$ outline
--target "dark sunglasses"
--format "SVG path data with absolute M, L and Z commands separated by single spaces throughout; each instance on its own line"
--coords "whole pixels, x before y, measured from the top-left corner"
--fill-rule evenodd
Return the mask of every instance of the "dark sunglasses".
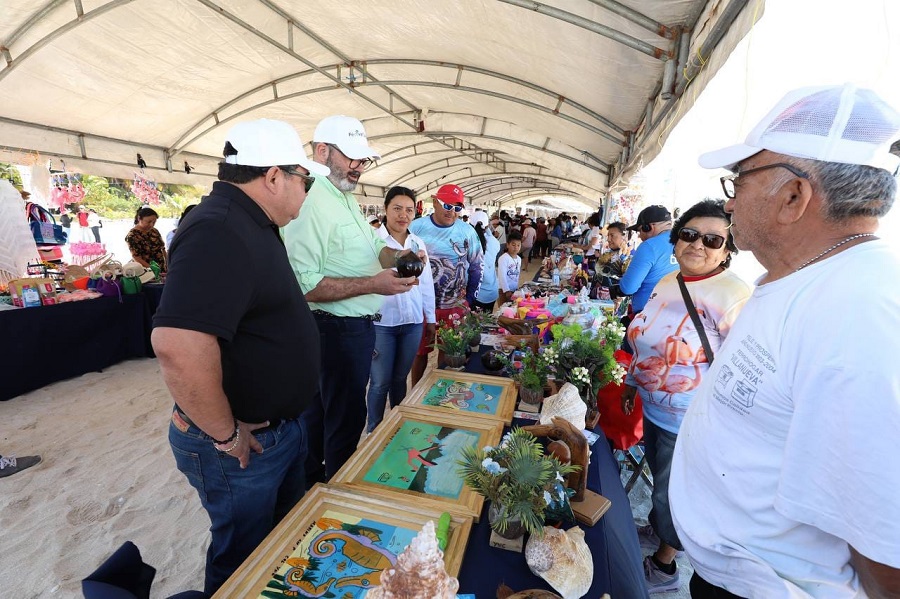
M 463 210 L 463 206 L 458 204 L 455 205 L 439 201 L 444 210 L 449 211 L 453 210 L 458 213 Z
M 290 168 L 280 167 L 280 171 L 281 170 L 290 175 L 296 176 L 300 178 L 304 181 L 304 189 L 306 193 L 309 193 L 315 181 L 315 177 L 305 174 L 299 172 Z
M 678 239 L 687 243 L 693 243 L 699 238 L 704 246 L 711 249 L 720 249 L 725 243 L 725 238 L 716 234 L 702 234 L 696 230 L 689 228 L 681 228 L 677 235 Z

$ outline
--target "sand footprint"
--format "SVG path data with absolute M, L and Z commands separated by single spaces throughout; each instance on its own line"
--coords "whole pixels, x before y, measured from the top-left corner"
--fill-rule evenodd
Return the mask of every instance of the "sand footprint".
M 67 521 L 74 526 L 82 524 L 86 524 L 102 522 L 116 516 L 120 511 L 125 502 L 125 497 L 117 497 L 109 501 L 105 508 L 97 501 L 89 501 L 81 505 L 75 506 L 70 509 L 66 516 Z

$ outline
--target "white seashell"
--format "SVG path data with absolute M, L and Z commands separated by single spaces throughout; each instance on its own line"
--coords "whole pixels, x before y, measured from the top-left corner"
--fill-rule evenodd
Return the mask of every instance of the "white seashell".
M 579 430 L 584 430 L 587 406 L 580 396 L 577 387 L 569 383 L 565 383 L 557 394 L 544 399 L 540 415 L 540 423 L 544 425 L 551 425 L 553 417 L 558 416 L 563 418 L 572 424 Z
M 443 554 L 439 549 L 432 521 L 428 521 L 420 532 L 399 556 L 395 567 L 383 571 L 381 575 L 381 586 L 373 587 L 366 595 L 366 599 L 455 599 L 459 584 L 457 579 L 448 575 L 443 562 Z
M 576 526 L 565 532 L 555 528 L 545 526 L 543 539 L 532 535 L 526 545 L 525 552 L 526 561 L 532 572 L 546 581 L 565 599 L 580 599 L 589 591 L 593 578 L 593 561 L 591 552 L 584 539 L 584 531 Z

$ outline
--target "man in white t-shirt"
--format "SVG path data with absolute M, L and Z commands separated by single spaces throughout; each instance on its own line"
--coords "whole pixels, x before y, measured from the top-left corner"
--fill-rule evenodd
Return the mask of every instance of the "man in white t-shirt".
M 786 95 L 741 144 L 700 156 L 702 167 L 725 167 L 735 174 L 721 178 L 738 248 L 751 251 L 767 270 L 720 349 L 682 424 L 671 469 L 669 497 L 676 529 L 696 571 L 691 583 L 691 597 L 818 598 L 896 597 L 900 583 L 900 462 L 892 457 L 900 424 L 900 294 L 900 257 L 874 233 L 896 197 L 895 160 L 887 150 L 900 135 L 900 114 L 870 91 L 847 86 L 799 89 Z

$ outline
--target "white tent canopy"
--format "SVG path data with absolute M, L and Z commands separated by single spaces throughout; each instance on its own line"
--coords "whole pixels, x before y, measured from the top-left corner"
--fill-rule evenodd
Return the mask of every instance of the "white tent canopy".
M 121 178 L 133 177 L 139 153 L 147 164 L 145 174 L 156 181 L 208 185 L 214 178 L 228 128 L 237 121 L 265 117 L 289 121 L 308 142 L 319 119 L 335 113 L 360 117 L 382 159 L 364 175 L 359 195 L 380 198 L 388 186 L 401 184 L 424 193 L 450 181 L 462 186 L 472 203 L 501 205 L 550 196 L 570 198 L 588 207 L 599 206 L 609 188 L 659 151 L 668 133 L 760 14 L 763 2 L 743 0 L 429 0 L 378 0 L 358 5 L 321 0 L 0 0 L 0 160 L 31 164 L 64 160 L 68 169 Z

